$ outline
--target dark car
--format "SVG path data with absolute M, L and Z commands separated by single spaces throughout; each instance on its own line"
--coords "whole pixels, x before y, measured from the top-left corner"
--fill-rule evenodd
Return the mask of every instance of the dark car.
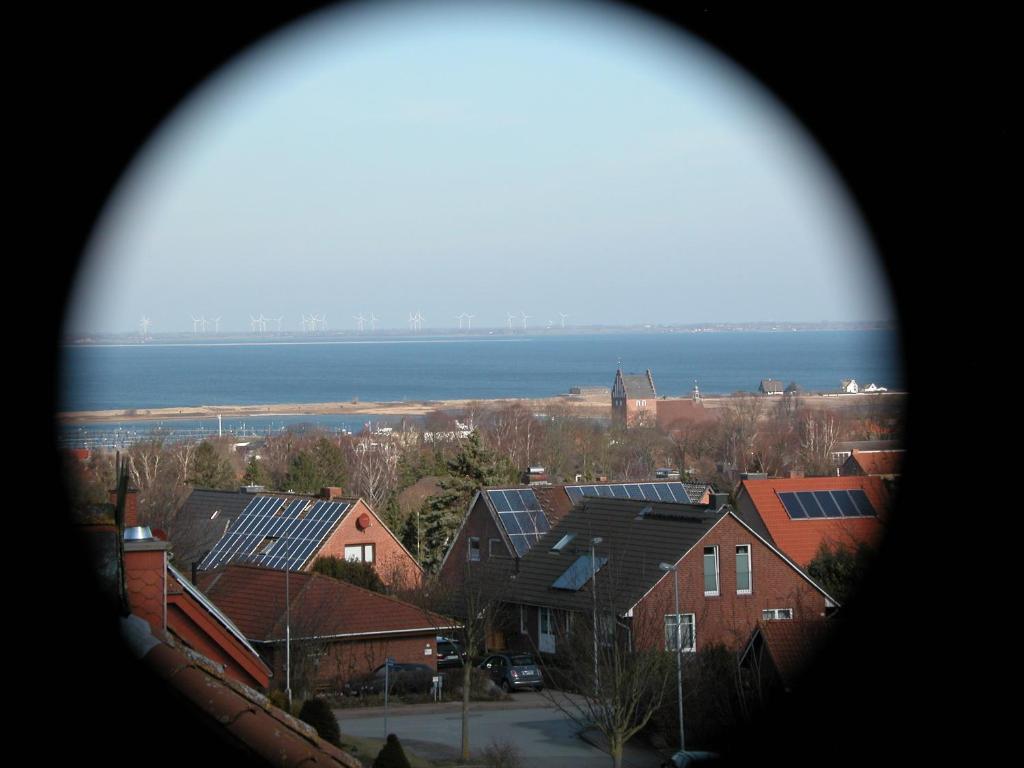
M 423 693 L 429 691 L 435 672 L 429 665 L 415 663 L 392 663 L 387 676 L 387 681 L 391 693 Z M 357 696 L 383 693 L 385 684 L 385 665 L 381 665 L 371 673 L 351 679 L 344 684 L 342 693 L 347 696 Z
M 461 667 L 467 657 L 467 653 L 463 649 L 459 642 L 445 638 L 438 638 L 437 643 L 437 665 L 438 669 Z
M 492 680 L 506 692 L 527 688 L 538 690 L 543 689 L 543 679 L 541 671 L 530 654 L 519 653 L 495 654 L 488 656 L 478 667 L 489 673 Z

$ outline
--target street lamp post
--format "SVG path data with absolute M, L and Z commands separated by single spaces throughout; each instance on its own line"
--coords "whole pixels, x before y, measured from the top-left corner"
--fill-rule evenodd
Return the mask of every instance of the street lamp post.
M 597 608 L 596 585 L 596 558 L 595 547 L 603 541 L 603 537 L 593 537 L 590 542 L 592 576 L 591 577 L 592 604 L 593 616 L 592 622 L 593 626 L 593 646 L 594 668 L 594 690 L 595 698 L 599 696 L 598 644 L 597 633 Z
M 679 612 L 679 587 L 678 564 L 674 565 L 662 562 L 659 566 L 660 570 L 673 572 L 675 588 L 675 639 L 677 662 L 677 689 L 680 744 L 680 750 L 685 750 L 683 710 L 681 658 L 682 660 L 681 626 L 681 616 Z

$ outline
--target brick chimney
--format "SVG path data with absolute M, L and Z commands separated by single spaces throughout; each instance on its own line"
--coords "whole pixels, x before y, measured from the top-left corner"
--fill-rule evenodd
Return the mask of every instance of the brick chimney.
M 137 489 L 132 488 L 128 488 L 125 501 L 125 507 L 124 528 L 128 528 L 139 526 L 137 508 Z M 113 489 L 108 492 L 110 503 L 116 506 L 117 502 L 117 490 Z
M 132 612 L 149 622 L 154 635 L 163 638 L 167 625 L 167 552 L 170 547 L 169 543 L 153 538 L 147 540 L 125 541 L 124 546 L 124 561 L 125 580 L 128 602 Z
M 789 477 L 792 479 L 801 479 L 805 477 L 805 474 L 803 470 L 791 470 L 789 473 Z
M 343 497 L 343 491 L 342 487 L 332 486 L 330 487 L 324 487 L 321 489 L 320 496 L 324 499 L 331 500 Z

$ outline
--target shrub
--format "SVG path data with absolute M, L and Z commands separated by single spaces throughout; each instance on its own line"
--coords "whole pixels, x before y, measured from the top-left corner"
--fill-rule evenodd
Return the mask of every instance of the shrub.
M 490 768 L 519 768 L 522 764 L 522 755 L 518 747 L 508 741 L 495 739 L 482 751 L 482 757 L 486 766 Z
M 488 673 L 473 666 L 470 677 L 470 701 L 489 701 L 501 699 L 505 696 L 499 687 L 495 686 Z M 457 699 L 462 697 L 463 681 L 463 669 L 457 668 L 445 671 L 443 689 L 453 698 Z
M 303 721 L 314 727 L 321 738 L 336 746 L 340 746 L 340 732 L 337 720 L 327 702 L 320 698 L 313 698 L 304 702 L 298 717 Z
M 412 768 L 398 739 L 395 734 L 389 734 L 385 743 L 381 750 L 372 764 L 372 768 Z
M 313 571 L 380 593 L 386 593 L 386 589 L 379 577 L 372 563 L 357 561 L 351 561 L 332 556 L 321 556 L 314 562 Z

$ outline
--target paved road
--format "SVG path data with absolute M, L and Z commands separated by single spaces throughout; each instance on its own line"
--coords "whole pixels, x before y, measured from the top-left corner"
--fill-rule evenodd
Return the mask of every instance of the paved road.
M 558 768 L 562 766 L 612 765 L 607 753 L 580 737 L 577 725 L 536 693 L 518 693 L 510 702 L 473 704 L 470 715 L 470 741 L 472 754 L 476 755 L 492 741 L 501 740 L 514 744 L 519 750 L 524 763 L 533 768 Z M 409 706 L 391 709 L 387 727 L 415 752 L 429 759 L 457 758 L 461 743 L 461 710 L 459 703 Z M 357 736 L 384 738 L 383 708 L 367 709 L 335 709 L 341 732 Z M 622 762 L 631 768 L 657 768 L 663 758 L 651 749 L 630 744 Z M 600 737 L 588 732 L 587 739 L 600 744 Z

